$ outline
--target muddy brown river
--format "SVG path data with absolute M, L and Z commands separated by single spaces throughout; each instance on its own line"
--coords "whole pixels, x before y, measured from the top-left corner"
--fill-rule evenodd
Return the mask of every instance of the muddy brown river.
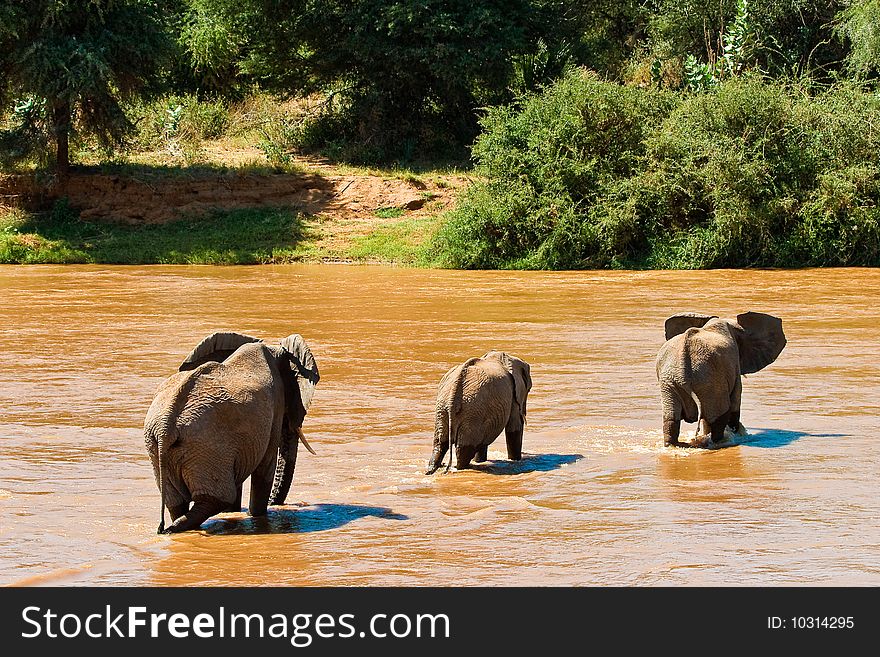
M 0 266 L 0 584 L 69 585 L 880 585 L 880 422 L 880 271 L 852 269 L 784 271 L 638 272 L 466 272 L 319 265 L 246 267 Z M 271 508 L 267 521 L 229 512 L 209 520 L 200 532 L 158 537 L 159 496 L 143 445 L 142 421 L 157 386 L 203 336 L 221 328 L 275 340 L 297 331 L 308 340 L 323 375 L 303 429 L 318 455 L 301 450 L 288 506 Z M 742 419 L 750 435 L 718 451 L 663 448 L 654 358 L 663 340 L 663 319 L 676 312 L 695 311 L 731 316 L 750 309 L 782 316 L 789 344 L 775 363 L 744 380 Z M 489 462 L 465 471 L 423 476 L 431 445 L 436 384 L 448 367 L 492 349 L 506 350 L 530 362 L 533 382 L 522 462 L 507 462 L 503 436 L 489 448 Z

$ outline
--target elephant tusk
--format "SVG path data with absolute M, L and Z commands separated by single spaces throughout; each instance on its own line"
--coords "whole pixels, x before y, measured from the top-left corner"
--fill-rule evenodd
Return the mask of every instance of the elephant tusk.
M 316 453 L 305 438 L 303 433 L 301 427 L 296 429 L 299 439 L 306 448 L 311 454 L 316 455 Z

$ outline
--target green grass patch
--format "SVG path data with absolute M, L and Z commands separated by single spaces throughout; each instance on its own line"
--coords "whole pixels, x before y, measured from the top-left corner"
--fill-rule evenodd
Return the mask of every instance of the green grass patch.
M 349 252 L 350 257 L 355 260 L 425 267 L 432 265 L 431 256 L 427 246 L 437 229 L 439 221 L 436 217 L 403 220 L 392 225 L 380 227 L 368 235 L 356 239 Z
M 405 214 L 405 209 L 398 207 L 385 207 L 377 209 L 374 213 L 374 216 L 385 219 L 391 219 L 400 217 Z
M 136 225 L 83 221 L 61 202 L 51 213 L 12 211 L 0 216 L 0 264 L 65 263 L 136 264 L 206 264 L 215 265 L 283 263 L 310 259 L 314 255 L 309 227 L 300 214 L 290 209 L 264 208 L 217 212 L 203 218 L 183 220 L 155 225 Z

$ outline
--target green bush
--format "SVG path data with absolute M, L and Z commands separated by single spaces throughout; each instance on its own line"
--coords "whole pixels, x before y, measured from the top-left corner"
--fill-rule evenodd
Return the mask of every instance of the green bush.
M 650 88 L 623 87 L 578 70 L 542 94 L 525 98 L 520 106 L 492 109 L 483 120 L 484 131 L 472 151 L 486 180 L 473 186 L 434 239 L 441 265 L 464 268 L 517 267 L 535 268 L 650 267 L 671 268 L 879 264 L 880 254 L 877 205 L 880 197 L 877 161 L 880 133 L 869 128 L 880 123 L 880 98 L 853 87 L 840 87 L 811 98 L 797 88 L 750 78 L 725 81 L 703 94 L 675 94 Z
M 482 121 L 483 131 L 472 152 L 488 182 L 474 185 L 436 237 L 443 265 L 475 268 L 506 267 L 552 268 L 607 265 L 607 239 L 628 241 L 624 208 L 608 203 L 604 216 L 585 221 L 614 182 L 624 181 L 640 169 L 645 156 L 647 136 L 674 105 L 677 97 L 670 93 L 611 84 L 578 69 L 542 94 L 525 98 L 520 107 L 503 107 L 490 110 Z
M 149 104 L 133 105 L 129 110 L 129 114 L 137 129 L 135 140 L 137 146 L 142 147 L 162 148 L 176 143 L 195 144 L 205 139 L 214 139 L 223 136 L 229 124 L 229 111 L 226 103 L 221 100 L 201 100 L 195 95 L 176 96 L 172 94 Z

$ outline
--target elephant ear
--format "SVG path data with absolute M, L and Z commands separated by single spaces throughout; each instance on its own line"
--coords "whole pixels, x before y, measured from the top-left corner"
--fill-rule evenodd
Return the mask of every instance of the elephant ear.
M 497 357 L 508 371 L 511 375 L 514 383 L 514 398 L 521 411 L 522 416 L 525 417 L 527 410 L 527 396 L 532 386 L 532 382 L 530 374 L 530 366 L 524 361 L 518 358 L 511 356 L 504 352 L 489 352 L 483 357 Z
M 315 389 L 320 377 L 316 362 L 308 346 L 300 334 L 293 334 L 281 340 L 281 348 L 286 357 L 287 366 L 282 368 L 285 378 L 285 387 L 288 418 L 292 427 L 300 427 L 310 405 Z
M 710 320 L 717 317 L 713 315 L 705 315 L 694 313 L 684 313 L 670 316 L 665 322 L 665 338 L 668 340 L 684 332 L 691 327 L 701 328 Z
M 179 372 L 192 370 L 208 361 L 222 362 L 238 349 L 241 345 L 262 341 L 254 337 L 232 332 L 215 332 L 205 338 L 192 350 L 179 367 Z
M 781 319 L 767 314 L 752 312 L 747 312 L 737 316 L 737 324 L 742 330 L 739 341 L 740 361 L 741 374 L 749 374 L 754 373 L 764 368 L 776 360 L 786 344 L 786 338 L 784 334 Z

